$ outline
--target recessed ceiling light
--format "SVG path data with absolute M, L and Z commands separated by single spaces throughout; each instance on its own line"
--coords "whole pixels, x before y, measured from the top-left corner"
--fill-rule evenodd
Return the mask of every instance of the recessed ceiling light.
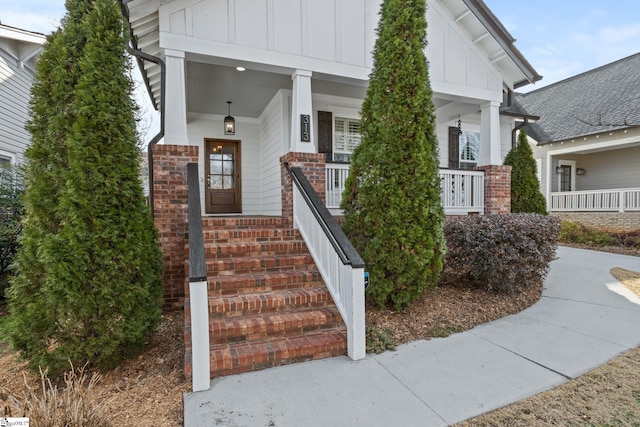
M 245 67 L 239 66 L 235 68 L 237 69 L 236 70 L 241 72 L 246 70 Z

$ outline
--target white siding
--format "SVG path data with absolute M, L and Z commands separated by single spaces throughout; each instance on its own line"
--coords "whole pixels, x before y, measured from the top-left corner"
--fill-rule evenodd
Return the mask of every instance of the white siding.
M 204 138 L 213 138 L 235 140 L 240 140 L 241 160 L 241 174 L 242 210 L 244 215 L 261 215 L 260 178 L 260 156 L 259 127 L 256 120 L 240 118 L 236 117 L 236 135 L 227 137 L 223 133 L 223 117 L 219 116 L 192 113 L 188 114 L 188 136 L 190 145 L 199 146 L 199 176 L 204 178 Z M 204 181 L 201 177 L 201 200 L 204 201 Z
M 286 153 L 283 148 L 288 134 L 286 130 L 288 121 L 286 114 L 289 95 L 280 90 L 268 105 L 260 117 L 260 137 L 261 145 L 260 174 L 261 178 L 260 187 L 261 211 L 263 215 L 281 215 L 282 211 L 281 194 L 281 184 L 280 157 Z
M 29 117 L 29 109 L 30 91 L 33 80 L 33 72 L 26 67 L 20 68 L 15 59 L 3 56 L 0 49 L 0 151 L 14 154 L 20 160 L 24 151 L 30 142 L 30 135 L 24 127 Z
M 223 46 L 232 47 L 232 56 L 246 60 L 265 58 L 264 51 L 269 51 L 273 65 L 283 61 L 297 63 L 292 67 L 308 69 L 308 59 L 324 61 L 328 69 L 337 64 L 360 67 L 358 71 L 352 70 L 356 75 L 366 78 L 371 64 L 371 53 L 378 18 L 379 0 L 354 0 L 347 2 L 334 0 L 312 1 L 288 0 L 231 0 L 227 1 L 207 0 L 198 3 L 182 0 L 162 5 L 159 11 L 161 31 L 167 35 L 192 37 L 206 49 Z

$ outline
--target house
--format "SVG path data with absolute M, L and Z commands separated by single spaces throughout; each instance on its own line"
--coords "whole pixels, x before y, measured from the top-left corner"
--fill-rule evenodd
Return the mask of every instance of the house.
M 538 116 L 538 120 L 527 124 L 524 128 L 530 140 L 536 143 L 532 148 L 539 167 L 542 193 L 546 196 L 548 211 L 564 220 L 578 221 L 587 225 L 615 230 L 640 230 L 640 53 L 638 53 L 554 84 L 525 94 L 517 94 L 514 98 L 517 105 L 529 114 Z
M 163 144 L 150 144 L 153 209 L 164 252 L 165 309 L 185 309 L 186 374 L 193 375 L 195 389 L 208 387 L 208 378 L 302 360 L 346 353 L 355 360 L 364 356 L 364 265 L 340 232 L 327 208 L 336 213 L 353 149 L 359 142 L 359 110 L 367 90 L 381 0 L 332 0 L 312 2 L 297 0 L 135 0 L 122 2 L 124 13 L 131 25 L 133 45 L 155 106 L 163 112 Z M 515 117 L 499 113 L 504 94 L 541 78 L 514 45 L 514 39 L 481 0 L 428 0 L 427 55 L 437 119 L 443 202 L 448 215 L 510 212 L 510 168 L 501 165 L 510 147 Z M 203 240 L 206 259 L 196 261 L 200 245 L 186 240 Z M 188 184 L 187 170 L 200 177 Z M 189 213 L 189 193 L 194 199 Z
M 35 75 L 35 65 L 46 39 L 44 35 L 0 24 L 0 118 L 0 163 L 13 164 L 22 160 L 24 151 L 30 142 L 30 136 L 25 127 L 28 116 L 31 86 Z

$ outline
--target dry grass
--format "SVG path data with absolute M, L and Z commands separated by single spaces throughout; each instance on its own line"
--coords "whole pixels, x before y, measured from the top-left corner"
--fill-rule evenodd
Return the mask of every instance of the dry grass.
M 94 372 L 90 378 L 85 371 L 86 367 L 75 368 L 72 364 L 71 369 L 64 375 L 63 384 L 60 388 L 47 377 L 46 372 L 40 371 L 40 380 L 39 387 L 32 387 L 24 374 L 24 389 L 22 393 L 17 393 L 3 388 L 3 397 L 10 403 L 4 407 L 5 416 L 14 417 L 28 417 L 34 427 L 101 427 L 108 426 L 107 415 L 95 397 L 95 390 L 101 376 Z
M 164 425 L 169 426 L 180 426 L 183 422 L 183 393 L 190 390 L 190 385 L 185 379 L 183 373 L 184 350 L 183 341 L 183 315 L 179 313 L 164 315 L 161 324 L 144 353 L 135 359 L 127 361 L 114 370 L 103 373 L 100 378 L 93 378 L 83 371 L 75 370 L 75 374 L 68 374 L 71 387 L 67 384 L 57 388 L 46 379 L 40 378 L 27 370 L 26 363 L 19 360 L 17 354 L 9 350 L 5 342 L 0 344 L 0 415 L 15 416 L 29 416 L 31 425 L 51 427 L 68 426 L 118 426 L 131 427 Z M 78 413 L 91 414 L 93 410 L 101 415 L 100 423 L 90 423 L 88 418 L 79 423 L 46 423 L 55 418 L 52 413 L 63 410 Z

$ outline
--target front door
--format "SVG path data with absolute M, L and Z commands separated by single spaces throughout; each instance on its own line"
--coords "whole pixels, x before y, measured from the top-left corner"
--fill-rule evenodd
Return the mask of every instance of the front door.
M 205 144 L 205 211 L 209 214 L 242 213 L 241 201 L 240 162 L 240 141 L 232 140 L 206 139 Z

